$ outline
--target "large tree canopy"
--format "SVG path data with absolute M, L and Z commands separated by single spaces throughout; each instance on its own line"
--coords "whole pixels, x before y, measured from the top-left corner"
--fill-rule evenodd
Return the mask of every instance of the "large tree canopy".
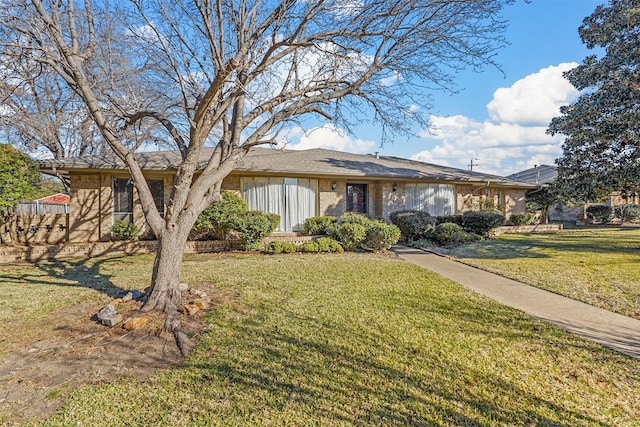
M 40 189 L 41 181 L 41 175 L 35 162 L 26 154 L 18 150 L 7 144 L 0 144 L 0 209 L 14 206 L 21 200 L 28 199 L 37 195 Z
M 581 65 L 565 73 L 565 77 L 583 93 L 573 104 L 561 108 L 561 116 L 554 118 L 548 131 L 552 134 L 563 134 L 567 136 L 563 146 L 563 156 L 557 160 L 558 170 L 557 190 L 564 199 L 589 201 L 595 200 L 613 191 L 637 191 L 640 186 L 640 0 L 612 0 L 608 6 L 598 6 L 592 15 L 586 18 L 579 29 L 579 33 L 584 43 L 591 49 L 598 47 L 605 49 L 601 59 L 594 55 L 587 57 Z
M 126 2 L 43 0 L 5 0 L 0 3 L 0 57 L 21 62 L 29 70 L 33 64 L 63 80 L 112 151 L 126 164 L 136 186 L 147 222 L 159 240 L 150 293 L 144 308 L 166 311 L 168 327 L 181 342 L 176 306 L 180 303 L 179 280 L 184 244 L 199 213 L 220 196 L 220 183 L 252 147 L 273 141 L 280 129 L 310 117 L 333 121 L 345 127 L 357 121 L 378 121 L 386 131 L 408 131 L 414 121 L 424 123 L 429 105 L 428 89 L 453 87 L 453 75 L 459 70 L 493 64 L 492 57 L 504 43 L 501 34 L 506 25 L 499 15 L 502 7 L 513 0 L 264 0 L 228 1 L 192 0 L 133 0 Z M 183 156 L 164 215 L 158 211 L 140 166 L 136 162 L 132 153 L 160 138 L 170 141 Z M 205 143 L 216 148 L 202 169 L 198 160 Z M 9 82 L 19 88 L 30 76 L 14 75 Z

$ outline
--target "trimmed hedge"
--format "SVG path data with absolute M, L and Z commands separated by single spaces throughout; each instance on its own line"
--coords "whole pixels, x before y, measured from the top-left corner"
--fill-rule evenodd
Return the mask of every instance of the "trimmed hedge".
M 476 212 L 470 211 L 464 213 L 461 217 L 461 226 L 465 231 L 474 233 L 483 236 L 489 235 L 490 231 L 503 223 L 505 219 L 503 215 L 497 213 L 484 211 Z
M 376 252 L 388 250 L 393 245 L 398 242 L 401 232 L 397 226 L 393 224 L 388 224 L 384 222 L 372 220 L 370 224 L 368 224 L 366 232 L 366 239 L 364 243 L 364 246 Z
M 387 249 L 397 242 L 400 236 L 400 231 L 395 225 L 387 223 L 381 220 L 371 219 L 364 215 L 358 213 L 350 212 L 344 214 L 338 218 L 336 222 L 327 227 L 331 237 L 340 242 L 344 249 L 348 251 L 353 251 L 363 248 L 376 251 L 382 251 Z
M 332 225 L 336 223 L 337 219 L 335 216 L 317 216 L 306 219 L 304 223 L 304 230 L 305 234 L 310 235 L 329 235 L 330 229 Z
M 394 212 L 389 215 L 389 219 L 394 225 L 398 227 L 401 233 L 409 243 L 422 238 L 434 229 L 437 223 L 437 219 L 426 212 L 411 210 L 403 211 Z
M 463 230 L 460 225 L 453 223 L 443 223 L 437 225 L 434 230 L 430 233 L 430 237 L 433 243 L 442 246 L 451 247 L 455 247 L 468 242 L 480 240 L 483 238 L 475 233 L 469 233 Z
M 198 217 L 192 229 L 192 235 L 197 236 L 200 238 L 227 239 L 231 231 L 238 229 L 239 218 L 248 211 L 248 206 L 244 199 L 235 193 L 228 191 L 222 191 L 220 200 L 211 204 Z
M 589 219 L 595 222 L 600 223 L 606 223 L 610 222 L 613 218 L 613 208 L 608 205 L 601 204 L 597 205 L 591 205 L 586 208 L 586 214 Z
M 326 237 L 322 237 L 317 239 L 304 242 L 298 249 L 300 252 L 313 253 L 340 253 L 344 251 L 344 250 L 340 243 L 332 238 Z

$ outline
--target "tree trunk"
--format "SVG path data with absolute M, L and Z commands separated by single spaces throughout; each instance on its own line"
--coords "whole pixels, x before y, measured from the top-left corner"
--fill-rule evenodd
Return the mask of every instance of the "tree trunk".
M 142 311 L 158 310 L 166 314 L 165 329 L 173 334 L 177 345 L 182 354 L 186 355 L 191 348 L 192 344 L 181 327 L 179 308 L 181 304 L 181 293 L 179 289 L 180 276 L 185 244 L 187 239 L 187 234 L 176 231 L 168 231 L 158 239 L 158 248 L 153 269 L 151 287 Z

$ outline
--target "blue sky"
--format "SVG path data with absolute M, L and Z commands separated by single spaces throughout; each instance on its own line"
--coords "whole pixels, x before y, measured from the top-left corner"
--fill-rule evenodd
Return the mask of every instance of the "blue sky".
M 434 93 L 434 109 L 424 114 L 430 114 L 435 130 L 430 133 L 418 130 L 419 135 L 414 138 L 403 138 L 379 148 L 380 131 L 372 127 L 357 128 L 351 136 L 330 124 L 306 134 L 300 131 L 289 136 L 289 147 L 293 149 L 319 147 L 359 153 L 371 153 L 378 151 L 382 154 L 404 157 L 466 169 L 473 157 L 476 171 L 506 175 L 541 164 L 553 164 L 553 160 L 561 155 L 562 137 L 549 137 L 545 132 L 550 120 L 558 114 L 558 108 L 571 102 L 576 98 L 577 92 L 562 76 L 562 72 L 575 66 L 592 52 L 581 42 L 577 30 L 583 19 L 594 11 L 597 6 L 606 0 L 534 0 L 530 3 L 519 0 L 504 10 L 504 17 L 510 22 L 506 37 L 510 44 L 500 52 L 497 58 L 503 72 L 489 68 L 480 73 L 466 72 L 458 75 L 459 94 Z

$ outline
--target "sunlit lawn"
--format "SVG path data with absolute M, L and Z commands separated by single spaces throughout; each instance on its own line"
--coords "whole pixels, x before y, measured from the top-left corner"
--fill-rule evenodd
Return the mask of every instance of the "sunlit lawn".
M 311 256 L 202 255 L 187 257 L 182 280 L 214 296 L 214 310 L 207 316 L 207 329 L 197 350 L 181 365 L 144 382 L 125 378 L 111 383 L 80 387 L 67 400 L 64 407 L 44 424 L 54 426 L 66 425 L 132 426 L 246 425 L 600 425 L 633 426 L 640 417 L 640 363 L 476 295 L 454 283 L 390 256 L 354 255 Z M 3 270 L 0 290 L 8 302 L 0 306 L 0 315 L 15 324 L 2 334 L 18 330 L 20 325 L 48 315 L 68 303 L 87 300 L 97 305 L 109 299 L 104 293 L 119 288 L 143 287 L 149 280 L 151 256 L 103 259 L 87 264 L 67 265 L 67 280 L 57 275 L 64 271 L 41 267 Z M 6 314 L 15 306 L 20 290 L 8 291 L 21 279 L 31 298 L 50 301 L 49 314 L 27 309 L 20 314 Z M 94 286 L 82 287 L 82 274 L 93 279 Z
M 568 230 L 552 234 L 503 235 L 492 241 L 484 241 L 461 247 L 453 251 L 452 255 L 461 261 L 517 280 L 632 317 L 640 319 L 640 228 L 595 228 Z

